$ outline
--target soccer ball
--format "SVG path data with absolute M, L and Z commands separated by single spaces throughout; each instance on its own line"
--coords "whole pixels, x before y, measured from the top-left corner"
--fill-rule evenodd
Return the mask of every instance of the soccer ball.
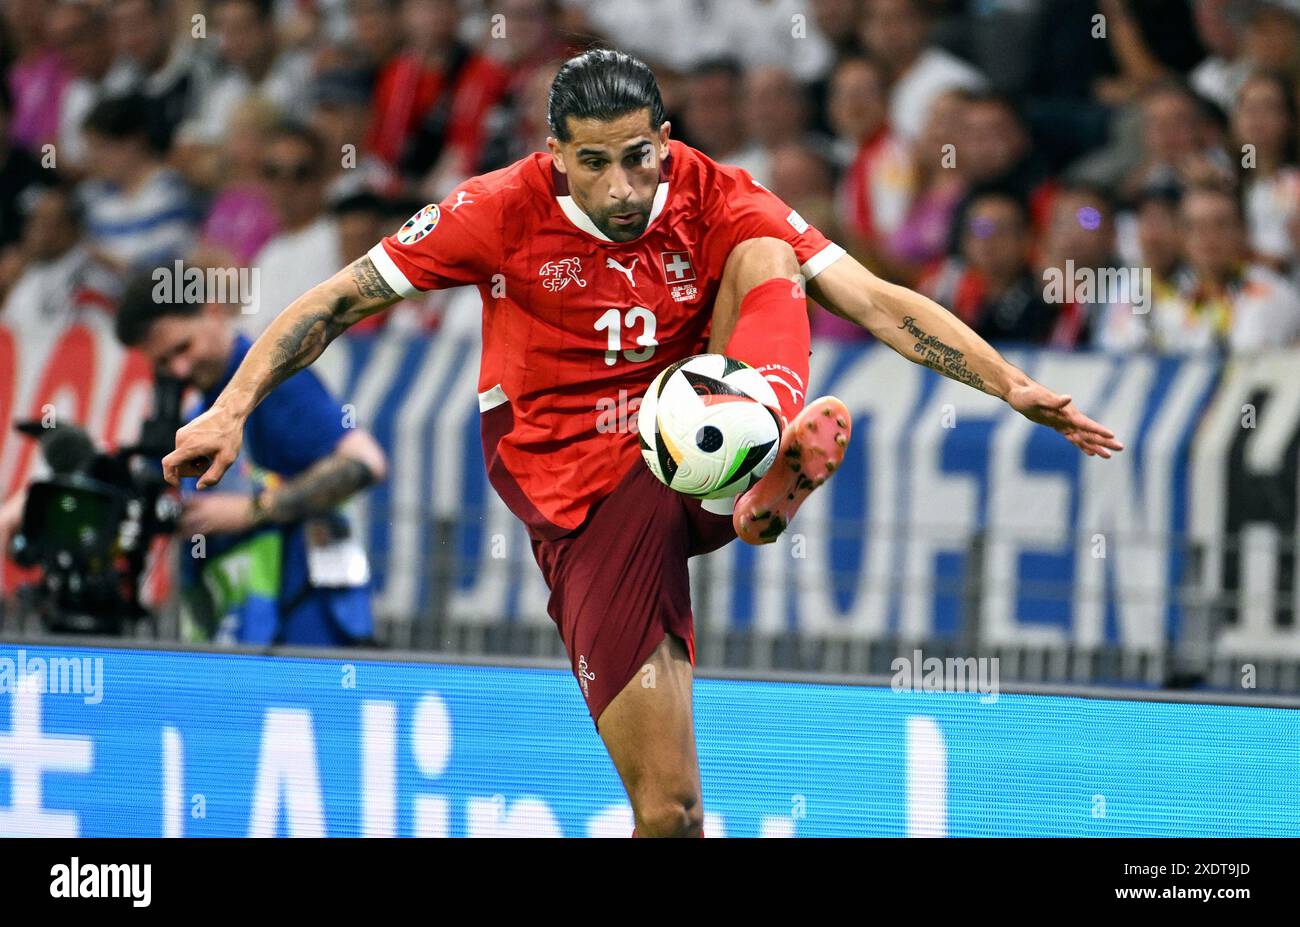
M 699 499 L 717 499 L 741 494 L 765 474 L 775 459 L 781 435 L 776 412 L 780 406 L 770 383 L 747 363 L 718 354 L 702 354 L 680 360 L 661 371 L 650 385 L 637 411 L 642 456 L 653 474 L 666 485 L 679 492 Z

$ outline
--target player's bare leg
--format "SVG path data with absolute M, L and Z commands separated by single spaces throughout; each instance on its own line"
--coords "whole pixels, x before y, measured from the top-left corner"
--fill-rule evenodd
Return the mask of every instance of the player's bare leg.
M 851 421 L 847 408 L 835 397 L 822 397 L 801 410 L 802 399 L 781 376 L 770 377 L 781 401 L 784 426 L 777 458 L 764 478 L 736 500 L 732 521 L 738 537 L 750 544 L 771 543 L 783 532 L 803 500 L 831 476 L 842 461 L 851 433 Z M 790 281 L 792 297 L 787 312 L 807 311 L 798 261 L 790 245 L 776 238 L 755 238 L 736 245 L 728 259 L 712 318 L 709 351 L 730 354 L 753 364 L 764 348 L 748 339 L 745 354 L 735 354 L 732 340 L 746 295 L 774 280 Z M 773 341 L 773 354 L 782 347 L 777 336 Z
M 693 672 L 684 642 L 668 634 L 642 669 L 609 704 L 601 714 L 597 726 L 632 803 L 637 836 L 701 836 L 703 820 L 699 767 L 696 753 L 691 699 Z

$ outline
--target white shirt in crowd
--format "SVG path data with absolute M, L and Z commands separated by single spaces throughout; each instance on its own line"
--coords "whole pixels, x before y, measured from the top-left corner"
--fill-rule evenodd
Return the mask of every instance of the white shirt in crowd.
M 833 51 L 818 29 L 810 5 L 804 0 L 564 0 L 569 5 L 581 8 L 595 29 L 611 38 L 615 47 L 684 73 L 710 58 L 732 57 L 748 66 L 781 65 L 800 81 L 813 81 L 827 74 L 833 60 Z
M 256 84 L 242 72 L 227 68 L 220 70 L 202 97 L 197 113 L 179 127 L 178 133 L 182 141 L 210 145 L 219 145 L 225 141 L 232 115 L 248 99 L 257 96 L 271 103 L 282 113 L 300 115 L 309 112 L 312 81 L 312 65 L 310 57 L 302 53 L 292 52 L 280 55 L 264 78 Z
M 987 81 L 977 69 L 941 48 L 931 47 L 923 51 L 912 65 L 896 81 L 891 91 L 890 104 L 890 124 L 894 131 L 910 143 L 920 135 L 932 103 L 937 97 L 952 89 L 981 91 L 987 88 Z
M 343 264 L 339 231 L 336 221 L 328 216 L 324 216 L 299 230 L 279 233 L 268 241 L 254 260 L 252 266 L 257 271 L 253 299 L 241 309 L 237 321 L 238 328 L 254 340 L 286 306 L 309 289 L 332 276 Z
M 1261 264 L 1247 265 L 1230 298 L 1216 306 L 1196 305 L 1191 296 L 1197 284 L 1191 271 L 1181 271 L 1171 285 L 1158 286 L 1149 310 L 1143 313 L 1126 304 L 1109 305 L 1094 333 L 1094 342 L 1101 349 L 1115 351 L 1149 351 L 1174 354 L 1200 353 L 1222 348 L 1237 355 L 1293 346 L 1300 340 L 1300 293 L 1282 276 Z M 1226 316 L 1221 317 L 1220 310 L 1226 308 Z
M 46 336 L 55 337 L 69 326 L 83 320 L 88 313 L 99 312 L 110 315 L 119 293 L 119 280 L 107 267 L 93 258 L 84 246 L 75 246 L 63 255 L 52 260 L 28 264 L 10 291 L 0 310 L 0 323 L 20 333 L 24 340 Z
M 1300 170 L 1286 166 L 1268 177 L 1253 179 L 1249 178 L 1244 190 L 1243 203 L 1249 230 L 1251 248 L 1258 254 L 1268 258 L 1288 260 L 1295 256 L 1288 225 L 1300 210 Z

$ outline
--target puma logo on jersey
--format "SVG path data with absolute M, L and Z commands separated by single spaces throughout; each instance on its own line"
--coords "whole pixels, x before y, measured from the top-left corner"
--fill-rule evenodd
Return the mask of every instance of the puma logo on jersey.
M 572 257 L 548 262 L 539 269 L 539 276 L 544 278 L 542 284 L 548 291 L 557 292 L 565 288 L 571 281 L 577 283 L 579 287 L 584 287 L 588 284 L 580 278 L 581 270 L 580 258 Z
M 633 276 L 633 272 L 639 257 L 632 258 L 631 266 L 625 268 L 621 264 L 611 257 L 607 261 L 606 265 L 607 269 L 613 269 L 617 270 L 625 275 L 631 285 L 635 288 L 636 285 Z
M 450 211 L 454 213 L 459 206 L 475 202 L 472 200 L 467 199 L 467 193 L 464 191 L 458 191 L 456 202 L 451 207 Z

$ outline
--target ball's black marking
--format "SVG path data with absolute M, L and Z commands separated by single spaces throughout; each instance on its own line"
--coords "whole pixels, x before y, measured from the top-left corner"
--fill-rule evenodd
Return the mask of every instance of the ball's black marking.
M 740 360 L 729 357 L 724 357 L 724 368 L 722 376 L 725 377 L 737 371 L 743 369 L 750 367 L 750 365 Z
M 720 449 L 723 443 L 723 436 L 720 429 L 712 425 L 705 425 L 699 429 L 696 435 L 696 443 L 700 450 L 710 453 Z
M 748 475 L 766 456 L 768 452 L 776 442 L 770 441 L 753 446 L 749 449 L 745 457 L 727 482 L 722 485 L 728 486 Z
M 719 379 L 688 370 L 681 372 L 699 396 L 718 395 L 749 396 L 745 392 Z

